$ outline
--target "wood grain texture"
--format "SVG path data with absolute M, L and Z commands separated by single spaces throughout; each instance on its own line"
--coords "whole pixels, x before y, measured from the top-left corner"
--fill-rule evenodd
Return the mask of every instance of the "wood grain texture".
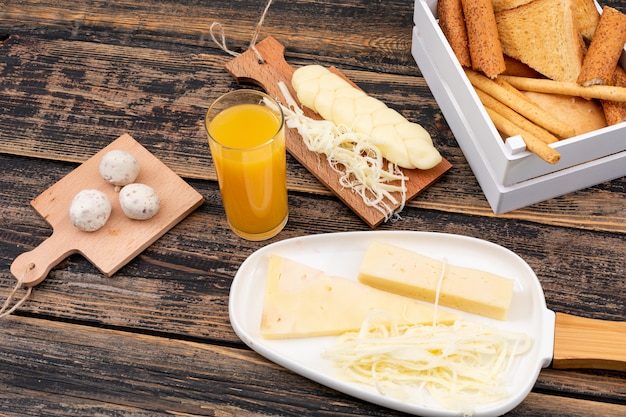
M 111 278 L 104 277 L 88 261 L 77 255 L 64 260 L 36 290 L 32 298 L 22 311 L 73 319 L 79 317 L 111 326 L 128 326 L 189 336 L 220 333 L 230 341 L 236 340 L 227 320 L 226 308 L 229 285 L 239 265 L 255 250 L 263 247 L 264 243 L 244 241 L 233 236 L 225 222 L 217 183 L 195 180 L 189 182 L 204 198 L 204 204 Z M 407 230 L 445 232 L 477 237 L 502 245 L 522 256 L 536 272 L 542 282 L 549 308 L 567 313 L 607 320 L 620 320 L 623 316 L 625 291 L 622 235 L 556 227 L 548 227 L 529 222 L 495 218 L 483 218 L 408 208 L 399 221 L 381 226 L 381 230 Z M 73 170 L 74 165 L 27 158 L 0 155 L 0 190 L 5 190 L 1 196 L 0 222 L 4 223 L 0 255 L 6 265 L 26 249 L 36 246 L 50 234 L 50 228 L 26 202 L 64 174 Z M 290 219 L 284 231 L 270 242 L 300 235 L 370 229 L 336 198 L 291 192 L 289 196 Z M 13 279 L 6 270 L 0 289 L 7 291 Z M 109 299 L 106 313 L 99 304 Z M 204 309 L 206 302 L 212 308 Z M 117 305 L 124 313 L 115 310 Z
M 0 106 L 0 120 L 6 128 L 0 131 L 3 152 L 73 162 L 82 162 L 107 144 L 109 139 L 126 132 L 141 142 L 175 172 L 185 178 L 216 179 L 202 122 L 205 111 L 214 99 L 233 88 L 233 80 L 223 67 L 231 58 L 223 54 L 211 55 L 198 51 L 193 53 L 183 47 L 171 51 L 79 41 L 26 39 L 14 35 L 0 46 L 7 58 L 2 64 Z M 429 131 L 437 146 L 454 167 L 423 194 L 408 204 L 415 207 L 451 212 L 494 216 L 474 176 L 422 79 L 411 76 L 345 70 L 346 75 L 369 93 L 397 109 L 410 120 L 420 123 Z M 544 223 L 621 232 L 626 231 L 626 211 L 619 191 L 625 192 L 626 180 L 622 178 L 515 211 L 500 216 Z M 293 164 L 288 174 L 289 189 L 315 193 L 331 193 L 301 165 Z M 108 65 L 118 61 L 123 57 L 123 66 Z M 600 209 L 604 216 L 593 215 Z
M 19 33 L 41 34 L 43 30 L 50 37 L 94 40 L 98 42 L 120 44 L 151 42 L 176 43 L 182 45 L 200 46 L 215 52 L 218 48 L 211 39 L 209 29 L 213 21 L 221 21 L 227 35 L 229 48 L 239 52 L 246 50 L 252 37 L 254 29 L 266 4 L 266 0 L 202 3 L 192 0 L 153 2 L 147 3 L 137 0 L 123 0 L 103 3 L 94 1 L 77 3 L 67 0 L 45 0 L 24 2 L 7 0 L 0 12 L 1 19 L 13 23 L 2 30 L 11 35 L 10 27 L 19 27 Z M 330 63 L 358 67 L 369 66 L 371 70 L 381 72 L 419 74 L 410 52 L 413 5 L 401 0 L 378 2 L 360 0 L 349 2 L 298 0 L 273 4 L 263 24 L 261 35 L 270 34 L 286 45 L 293 45 L 293 55 L 315 61 L 321 56 Z M 351 29 L 346 33 L 347 25 Z
M 228 315 L 228 298 L 231 281 L 244 259 L 267 243 L 304 235 L 371 229 L 294 158 L 288 155 L 289 221 L 284 231 L 268 242 L 248 242 L 235 237 L 227 226 L 203 124 L 204 112 L 216 97 L 239 86 L 223 68 L 231 58 L 211 41 L 208 28 L 215 19 L 223 24 L 230 48 L 243 52 L 266 1 L 118 0 L 114 2 L 53 0 L 0 0 L 0 303 L 16 281 L 9 269 L 16 256 L 37 246 L 51 234 L 51 228 L 28 203 L 123 133 L 129 133 L 202 195 L 205 203 L 108 279 L 78 253 L 62 260 L 16 313 L 0 323 L 0 416 L 164 416 L 168 415 L 253 416 L 401 416 L 396 413 L 335 392 L 274 365 L 247 348 L 233 332 Z M 626 321 L 626 244 L 626 179 L 622 178 L 499 216 L 494 215 L 410 53 L 413 2 L 360 0 L 338 1 L 297 0 L 272 4 L 260 37 L 273 36 L 285 46 L 286 60 L 293 66 L 315 63 L 336 67 L 364 90 L 425 127 L 453 169 L 409 203 L 400 220 L 379 225 L 379 230 L 410 230 L 454 233 L 493 241 L 519 254 L 535 270 L 543 287 L 548 308 L 558 312 L 600 320 Z M 509 416 L 621 416 L 626 414 L 626 376 L 623 372 L 547 369 L 541 372 L 532 392 Z M 613 0 L 602 3 L 625 11 L 626 2 Z
M 0 340 L 5 348 L 3 354 L 3 371 L 0 375 L 0 383 L 8 388 L 0 393 L 0 411 L 12 416 L 35 416 L 43 410 L 55 415 L 68 415 L 79 410 L 79 414 L 159 416 L 172 415 L 214 416 L 262 415 L 269 416 L 380 416 L 399 417 L 405 414 L 364 403 L 304 379 L 268 362 L 253 352 L 229 346 L 209 345 L 192 341 L 171 340 L 144 334 L 137 334 L 57 322 L 47 322 L 33 318 L 13 317 L 5 324 Z M 626 405 L 557 396 L 544 392 L 535 392 L 508 416 L 550 415 L 555 416 L 619 416 L 626 412 Z M 20 399 L 25 394 L 33 395 L 28 403 L 10 401 L 17 393 Z M 315 398 L 324 398 L 323 403 L 317 402 Z M 9 406 L 22 405 L 17 410 Z M 188 360 L 193 357 L 193 366 Z
M 560 313 L 556 313 L 556 320 L 554 356 L 552 366 L 559 369 L 574 368 L 586 368 L 605 369 L 626 372 L 626 322 L 596 320 Z
M 241 262 L 262 244 L 244 241 L 234 238 L 224 223 L 219 192 L 216 183 L 190 182 L 205 197 L 206 203 L 111 278 L 104 277 L 88 261 L 77 255 L 63 261 L 35 291 L 32 297 L 19 313 L 41 318 L 45 321 L 60 320 L 177 340 L 241 345 L 229 324 L 227 307 L 230 282 Z M 386 229 L 429 230 L 483 237 L 517 251 L 536 270 L 544 286 L 549 307 L 574 314 L 605 319 L 623 319 L 624 291 L 621 237 L 594 232 L 542 227 L 528 222 L 512 222 L 497 218 L 468 220 L 466 216 L 408 209 L 400 223 L 382 226 Z M 49 226 L 24 202 L 47 184 L 75 167 L 71 164 L 2 155 L 2 210 L 0 214 L 3 225 L 1 258 L 6 270 L 23 246 L 35 246 L 49 234 Z M 325 199 L 305 193 L 290 193 L 291 218 L 286 230 L 274 240 L 305 234 L 368 229 L 342 204 L 330 196 Z M 597 408 L 598 412 L 613 416 L 610 403 L 626 401 L 623 375 L 610 375 L 598 378 L 589 373 L 561 374 L 557 378 L 543 372 L 538 387 L 552 396 L 564 392 L 609 403 L 609 409 Z M 572 415 L 590 414 L 591 405 L 577 400 L 564 409 Z M 4 297 L 14 280 L 7 272 L 0 275 L 0 296 Z M 538 411 L 561 414 L 538 401 L 526 416 Z M 159 385 L 154 388 L 173 396 L 169 388 Z M 104 411 L 111 406 L 104 400 L 99 400 Z M 369 406 L 360 403 L 356 410 L 369 410 Z M 209 405 L 209 410 L 220 410 L 219 405 Z M 83 395 L 69 389 L 68 396 Z M 316 218 L 315 227 L 311 226 L 310 218 Z M 563 385 L 564 376 L 570 379 L 570 383 Z M 596 265 L 604 265 L 599 274 Z

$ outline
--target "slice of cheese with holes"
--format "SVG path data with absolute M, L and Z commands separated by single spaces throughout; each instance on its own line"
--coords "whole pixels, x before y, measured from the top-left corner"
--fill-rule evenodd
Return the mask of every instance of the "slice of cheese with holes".
M 366 252 L 359 271 L 359 281 L 367 285 L 386 291 L 429 302 L 434 302 L 444 262 L 395 246 L 376 241 L 371 243 Z M 486 271 L 446 264 L 441 284 L 439 300 L 440 305 L 500 320 L 505 320 L 512 300 L 514 281 Z
M 330 276 L 322 271 L 277 255 L 270 255 L 261 326 L 261 336 L 267 339 L 278 339 L 338 335 L 350 331 L 358 331 L 366 318 L 372 311 L 383 311 L 390 315 L 399 324 L 432 324 L 435 311 L 433 305 L 427 304 L 405 297 L 379 290 L 346 278 Z M 437 314 L 437 323 L 450 324 L 460 317 L 456 314 L 439 308 Z

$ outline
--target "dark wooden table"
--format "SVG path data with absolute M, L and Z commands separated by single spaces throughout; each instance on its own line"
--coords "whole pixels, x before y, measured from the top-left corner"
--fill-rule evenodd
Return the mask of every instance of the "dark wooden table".
M 52 231 L 28 202 L 120 135 L 128 132 L 203 195 L 204 204 L 109 279 L 78 254 L 63 260 L 33 292 L 26 304 L 0 322 L 0 414 L 14 416 L 78 415 L 179 416 L 288 416 L 349 415 L 394 416 L 398 413 L 338 393 L 277 366 L 246 347 L 236 336 L 228 319 L 228 293 L 233 276 L 246 257 L 267 243 L 242 241 L 228 230 L 203 126 L 203 115 L 215 97 L 238 87 L 223 67 L 231 58 L 210 40 L 209 25 L 216 20 L 223 24 L 231 49 L 245 51 L 266 1 L 124 0 L 112 1 L 0 0 L 0 296 L 3 301 L 16 281 L 8 270 L 15 257 L 41 243 Z M 424 126 L 454 169 L 407 205 L 400 221 L 381 225 L 378 230 L 409 230 L 454 233 L 490 240 L 520 254 L 540 277 L 549 309 L 602 320 L 626 320 L 626 178 L 622 178 L 495 217 L 410 53 L 413 1 L 389 0 L 311 1 L 275 1 L 267 14 L 260 37 L 273 36 L 285 46 L 287 61 L 294 66 L 313 63 L 337 66 L 361 87 Z M 531 394 L 510 416 L 626 416 L 626 374 L 588 370 L 543 369 Z M 289 155 L 288 168 L 290 218 L 285 230 L 269 242 L 300 236 L 370 228 Z M 626 12 L 626 1 L 604 2 Z

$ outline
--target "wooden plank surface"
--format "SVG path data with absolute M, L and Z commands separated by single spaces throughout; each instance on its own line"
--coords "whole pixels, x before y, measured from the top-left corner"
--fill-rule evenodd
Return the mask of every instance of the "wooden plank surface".
M 15 416 L 125 415 L 132 416 L 198 415 L 227 416 L 401 415 L 335 392 L 274 365 L 247 348 L 233 332 L 228 317 L 228 291 L 238 266 L 253 252 L 269 242 L 317 233 L 371 229 L 292 157 L 288 157 L 290 220 L 282 233 L 268 242 L 248 242 L 235 237 L 227 227 L 203 125 L 203 116 L 213 99 L 237 86 L 223 65 L 231 59 L 210 40 L 209 25 L 216 19 L 223 24 L 230 48 L 241 52 L 246 48 L 266 1 L 120 0 L 109 2 L 54 0 L 0 0 L 0 301 L 5 299 L 15 281 L 8 268 L 18 255 L 39 245 L 52 231 L 30 205 L 30 201 L 122 133 L 129 133 L 201 194 L 205 203 L 109 279 L 78 254 L 63 260 L 15 314 L 0 321 L 0 415 Z M 360 87 L 426 128 L 453 169 L 408 204 L 399 221 L 381 224 L 379 230 L 412 230 L 454 233 L 490 240 L 517 253 L 535 270 L 543 286 L 548 307 L 559 312 L 603 320 L 626 320 L 626 244 L 626 179 L 622 178 L 499 216 L 494 216 L 410 53 L 413 3 L 402 0 L 298 1 L 273 3 L 260 36 L 272 35 L 287 47 L 287 61 L 296 66 L 313 63 L 337 67 Z M 626 374 L 619 372 L 544 369 L 529 396 L 509 416 L 621 416 L 626 414 Z M 602 2 L 626 11 L 625 1 Z
M 184 178 L 216 179 L 202 126 L 202 116 L 213 100 L 233 87 L 233 80 L 223 67 L 231 58 L 206 41 L 197 48 L 182 45 L 164 50 L 158 42 L 151 48 L 143 47 L 143 32 L 139 44 L 95 43 L 88 38 L 94 24 L 90 19 L 72 38 L 64 31 L 71 22 L 61 11 L 63 4 L 52 8 L 47 4 L 29 12 L 41 17 L 49 31 L 60 36 L 45 40 L 34 37 L 26 39 L 17 35 L 5 39 L 1 48 L 8 58 L 3 64 L 3 85 L 24 85 L 23 89 L 6 88 L 0 96 L 0 107 L 13 110 L 2 112 L 0 121 L 7 127 L 0 132 L 4 152 L 80 163 L 106 144 L 106 140 L 125 132 L 141 141 L 149 138 L 148 149 Z M 383 68 L 391 73 L 380 74 L 376 65 L 370 63 L 371 55 L 386 54 L 385 50 L 367 54 L 346 42 L 338 46 L 348 55 L 357 54 L 364 65 L 356 69 L 345 63 L 338 66 L 347 76 L 371 94 L 400 111 L 406 117 L 423 125 L 431 134 L 437 146 L 454 167 L 423 194 L 408 204 L 413 207 L 487 216 L 494 215 L 423 79 L 415 76 L 417 69 L 415 65 L 402 74 L 392 63 Z M 626 232 L 626 213 L 619 191 L 626 188 L 623 178 L 537 204 L 500 216 L 542 223 L 621 232 Z M 331 193 L 311 174 L 297 163 L 288 172 L 289 189 L 315 193 Z M 26 34 L 39 31 L 41 26 L 23 15 L 29 6 L 0 9 L 0 14 Z M 288 47 L 288 59 L 294 66 L 304 62 L 298 53 L 299 44 L 282 40 Z M 408 38 L 400 45 L 384 45 L 398 49 L 396 61 L 411 63 L 406 49 L 411 42 Z M 120 29 L 112 19 L 105 28 L 115 33 Z M 383 36 L 377 28 L 369 44 Z M 390 12 L 400 6 L 390 1 Z M 159 33 L 153 31 L 151 36 L 161 40 Z M 110 13 L 121 13 L 114 5 Z M 595 216 L 599 207 L 604 217 Z M 65 143 L 45 138 L 61 138 Z M 124 65 L 109 65 L 121 60 Z M 329 64 L 336 64 L 336 59 L 329 59 Z M 318 57 L 309 56 L 316 63 Z M 311 36 L 324 37 L 324 33 Z
M 206 198 L 205 204 L 111 278 L 104 277 L 87 261 L 79 256 L 73 256 L 54 269 L 48 279 L 37 288 L 19 314 L 0 324 L 5 331 L 23 320 L 33 320 L 28 327 L 2 336 L 1 346 L 13 346 L 18 335 L 23 345 L 32 346 L 34 333 L 45 332 L 37 337 L 48 364 L 38 368 L 33 376 L 21 376 L 21 395 L 29 395 L 30 385 L 44 377 L 44 386 L 51 385 L 50 397 L 89 398 L 89 406 L 106 414 L 138 412 L 150 413 L 150 408 L 172 407 L 169 399 L 148 404 L 140 394 L 111 402 L 110 396 L 101 394 L 94 381 L 86 385 L 73 382 L 76 378 L 68 373 L 56 374 L 54 381 L 46 382 L 46 373 L 56 366 L 65 367 L 69 351 L 89 361 L 102 350 L 116 361 L 96 366 L 79 363 L 71 373 L 85 373 L 92 378 L 107 366 L 110 389 L 116 392 L 117 379 L 129 373 L 129 365 L 145 360 L 163 349 L 162 343 L 197 343 L 204 350 L 227 345 L 263 364 L 265 360 L 248 351 L 238 339 L 230 326 L 227 307 L 229 286 L 239 264 L 263 243 L 234 239 L 224 223 L 217 184 L 194 180 L 190 183 Z M 467 217 L 410 210 L 402 221 L 402 230 L 424 230 L 421 225 L 428 224 L 428 230 L 479 236 L 505 246 L 520 254 L 537 272 L 544 287 L 549 308 L 574 314 L 607 320 L 624 318 L 624 289 L 621 237 L 583 230 L 578 232 L 558 227 L 549 228 L 525 222 L 512 223 L 498 219 L 467 221 Z M 595 371 L 566 371 L 546 370 L 540 375 L 535 394 L 548 399 L 525 402 L 512 415 L 532 415 L 540 410 L 548 415 L 619 415 L 626 400 L 626 380 L 624 374 Z M 74 165 L 3 155 L 0 159 L 3 170 L 0 220 L 5 224 L 0 245 L 2 263 L 8 265 L 22 245 L 35 245 L 47 236 L 48 227 L 31 208 L 22 204 L 29 191 L 72 169 Z M 333 198 L 320 199 L 307 193 L 291 193 L 292 218 L 280 239 L 303 234 L 300 226 L 314 215 L 319 226 L 310 233 L 369 229 L 350 210 Z M 311 390 L 294 410 L 259 399 L 253 412 L 272 415 L 315 414 L 317 405 L 310 404 L 312 396 L 327 398 L 328 390 L 309 382 L 299 381 Z M 184 396 L 181 392 L 158 380 L 160 373 L 168 375 L 172 369 L 153 371 L 152 381 L 132 381 L 139 394 L 152 387 L 152 395 Z M 5 349 L 3 355 L 15 349 L 23 353 L 2 363 L 12 371 L 4 376 L 14 378 L 25 355 L 30 363 L 42 354 L 19 346 Z M 274 390 L 292 392 L 295 377 L 287 371 L 276 370 Z M 78 337 L 71 332 L 87 333 L 99 343 L 121 345 L 120 351 L 88 342 L 79 342 L 80 350 L 63 344 Z M 371 412 L 371 406 L 348 398 L 341 398 L 355 409 L 349 412 L 331 408 L 330 414 Z M 222 403 L 209 396 L 201 399 L 206 410 L 227 412 Z M 0 275 L 0 297 L 4 297 L 13 280 L 8 271 Z M 199 359 L 192 349 L 185 353 L 190 359 L 178 359 L 192 368 Z M 148 336 L 161 341 L 146 351 L 152 341 L 136 345 L 134 339 Z M 190 378 L 198 391 L 192 395 L 200 397 L 206 380 Z M 60 345 L 56 348 L 50 347 L 50 334 L 57 332 Z M 248 379 L 260 374 L 262 367 L 243 372 Z M 579 395 L 586 400 L 563 399 L 562 396 Z M 394 415 L 378 408 L 372 415 Z M 547 236 L 543 239 L 520 239 L 519 236 Z M 220 391 L 233 385 L 222 380 Z M 185 380 L 186 370 L 180 369 L 179 377 Z M 63 392 L 53 390 L 59 384 L 63 385 Z M 16 383 L 11 380 L 1 381 L 10 386 Z M 172 408 L 181 412 L 191 412 L 185 408 Z M 34 171 L 41 172 L 36 179 L 31 177 Z M 37 396 L 37 404 L 48 403 Z M 118 333 L 108 337 L 107 329 Z M 138 363 L 136 372 L 145 372 Z M 51 354 L 51 349 L 59 349 L 59 354 Z M 101 329 L 106 336 L 96 336 Z M 323 202 L 322 214 L 317 207 Z M 269 387 L 257 388 L 264 393 Z M 216 374 L 227 371 L 219 368 Z M 229 411 L 237 416 L 237 409 Z
M 366 409 L 369 416 L 399 417 L 406 414 L 370 405 L 304 379 L 268 362 L 253 352 L 230 346 L 211 345 L 185 340 L 171 340 L 147 334 L 137 334 L 55 322 L 43 323 L 38 319 L 16 317 L 6 325 L 0 339 L 3 343 L 3 371 L 0 375 L 0 383 L 7 388 L 0 391 L 0 411 L 12 414 L 17 411 L 6 406 L 27 404 L 11 401 L 13 396 L 23 397 L 25 393 L 39 397 L 40 409 L 23 407 L 18 410 L 22 416 L 40 416 L 42 409 L 58 415 L 69 415 L 73 412 L 83 415 L 124 415 L 262 416 L 362 416 Z M 535 416 L 540 415 L 617 417 L 626 412 L 626 403 L 619 404 L 556 396 L 548 392 L 535 392 L 510 415 L 519 416 Z M 323 404 L 311 400 L 317 397 L 325 398 Z M 188 361 L 189 356 L 194 358 L 193 365 Z

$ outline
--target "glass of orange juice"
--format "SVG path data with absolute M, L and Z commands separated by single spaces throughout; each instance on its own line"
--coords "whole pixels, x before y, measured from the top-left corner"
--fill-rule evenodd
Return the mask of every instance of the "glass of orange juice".
M 221 194 L 226 215 L 230 228 L 240 237 L 250 240 L 264 240 L 273 237 L 283 229 L 288 219 L 284 117 L 281 107 L 274 99 L 262 92 L 250 89 L 241 89 L 227 93 L 220 97 L 212 104 L 207 112 L 205 122 L 211 154 L 215 165 Z

